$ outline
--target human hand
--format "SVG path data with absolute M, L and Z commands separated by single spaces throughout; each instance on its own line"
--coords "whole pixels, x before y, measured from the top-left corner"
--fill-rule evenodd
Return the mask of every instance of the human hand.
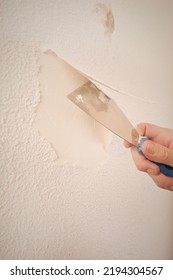
M 173 130 L 165 128 L 160 127 L 152 124 L 146 123 L 142 123 L 137 126 L 142 135 L 147 136 L 150 140 L 145 141 L 142 146 L 142 151 L 145 157 L 138 152 L 135 146 L 132 146 L 129 142 L 124 141 L 124 146 L 127 148 L 131 148 L 132 156 L 136 166 L 138 170 L 145 172 L 150 176 L 158 187 L 173 191 L 173 178 L 166 176 L 160 172 L 160 168 L 155 164 L 152 161 L 168 165 L 173 167 Z

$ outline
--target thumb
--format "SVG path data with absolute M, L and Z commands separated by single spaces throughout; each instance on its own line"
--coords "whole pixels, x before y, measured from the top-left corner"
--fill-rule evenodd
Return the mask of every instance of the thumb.
M 170 149 L 166 147 L 154 142 L 150 140 L 147 141 L 146 140 L 142 146 L 142 151 L 146 157 L 147 158 L 150 160 L 160 163 L 162 163 L 170 166 L 173 167 L 173 150 Z

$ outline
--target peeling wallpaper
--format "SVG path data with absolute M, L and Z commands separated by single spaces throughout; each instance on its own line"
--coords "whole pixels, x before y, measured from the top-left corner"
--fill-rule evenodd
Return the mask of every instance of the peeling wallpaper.
M 34 123 L 37 110 L 41 100 L 39 85 L 39 75 L 40 65 L 38 59 L 38 53 L 47 49 L 51 49 L 74 66 L 90 76 L 123 92 L 123 94 L 102 86 L 103 90 L 114 98 L 134 124 L 143 121 L 148 121 L 165 126 L 172 127 L 172 98 L 171 85 L 166 83 L 164 75 L 162 80 L 165 90 L 164 95 L 161 89 L 156 92 L 156 84 L 146 83 L 153 68 L 159 65 L 151 60 L 148 42 L 139 50 L 141 42 L 141 32 L 153 48 L 158 40 L 156 31 L 154 38 L 154 44 L 150 37 L 151 28 L 147 36 L 144 25 L 147 14 L 151 25 L 152 10 L 157 15 L 155 22 L 160 18 L 161 10 L 164 10 L 164 29 L 169 23 L 169 12 L 172 1 L 147 1 L 143 3 L 133 0 L 129 6 L 126 1 L 102 1 L 107 10 L 111 9 L 115 22 L 115 30 L 107 37 L 101 14 L 95 11 L 98 1 L 69 1 L 41 0 L 35 1 L 3 0 L 0 5 L 0 146 L 0 259 L 173 259 L 173 224 L 172 220 L 173 204 L 173 198 L 172 193 L 156 188 L 147 175 L 137 171 L 131 158 L 130 152 L 123 148 L 121 139 L 113 136 L 112 141 L 107 151 L 107 157 L 101 165 L 95 165 L 91 168 L 67 166 L 60 165 L 56 154 L 51 144 L 39 132 Z M 155 77 L 159 77 L 165 69 L 163 67 Z M 161 46 L 157 54 L 163 53 Z M 146 72 L 148 62 L 151 68 Z M 138 30 L 134 29 L 138 21 Z M 170 69 L 173 64 L 169 63 Z M 155 7 L 157 2 L 157 13 Z
M 81 110 L 70 101 L 66 96 L 83 85 L 88 81 L 84 76 L 57 56 L 53 51 L 49 50 L 43 53 L 39 51 L 39 57 L 40 69 L 39 73 L 40 89 L 40 101 L 36 114 L 35 123 L 41 133 L 51 144 L 57 154 L 59 165 L 63 164 L 77 166 L 83 166 L 90 167 L 102 164 L 107 159 L 107 148 L 111 141 L 112 133 Z

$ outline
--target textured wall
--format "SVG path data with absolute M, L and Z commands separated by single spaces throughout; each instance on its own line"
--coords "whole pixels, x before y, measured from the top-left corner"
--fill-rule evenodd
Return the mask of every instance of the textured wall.
M 102 1 L 105 5 L 96 5 L 94 1 L 70 1 L 40 0 L 36 1 L 0 0 L 0 103 L 0 192 L 1 196 L 0 211 L 0 258 L 25 259 L 31 258 L 50 259 L 108 259 L 173 258 L 173 224 L 172 220 L 173 204 L 172 193 L 156 188 L 146 175 L 136 171 L 129 152 L 122 147 L 122 140 L 114 136 L 108 151 L 107 160 L 100 166 L 90 168 L 66 166 L 60 166 L 56 154 L 51 145 L 39 132 L 34 124 L 35 117 L 40 100 L 39 79 L 38 80 L 39 67 L 38 54 L 40 50 L 51 49 L 85 73 L 128 94 L 120 94 L 104 88 L 106 92 L 113 96 L 133 122 L 148 121 L 172 127 L 172 99 L 169 70 L 165 68 L 164 57 L 169 58 L 169 67 L 173 66 L 169 51 L 170 44 L 163 44 L 169 41 L 169 32 L 165 36 L 165 27 L 169 31 L 170 18 L 169 13 L 172 1 L 130 1 L 130 5 L 125 1 Z M 157 26 L 160 21 L 162 29 Z M 162 67 L 157 67 L 162 63 Z

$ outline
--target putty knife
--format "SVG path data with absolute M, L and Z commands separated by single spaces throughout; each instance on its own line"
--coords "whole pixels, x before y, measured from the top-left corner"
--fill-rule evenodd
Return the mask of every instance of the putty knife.
M 142 153 L 142 143 L 148 139 L 146 136 L 141 136 L 139 132 L 135 129 L 128 119 L 115 102 L 94 85 L 90 80 L 73 92 L 68 95 L 67 97 L 80 108 L 97 121 L 115 134 L 137 147 L 138 152 Z M 173 177 L 173 168 L 169 166 L 162 164 L 153 162 L 159 166 L 162 173 L 167 176 Z

